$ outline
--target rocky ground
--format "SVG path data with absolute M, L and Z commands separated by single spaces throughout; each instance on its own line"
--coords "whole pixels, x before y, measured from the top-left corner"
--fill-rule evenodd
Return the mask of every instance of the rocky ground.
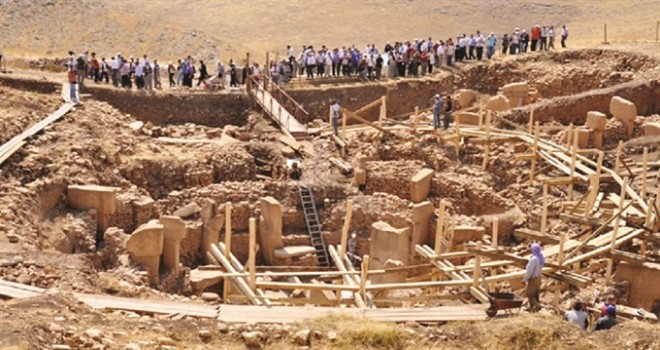
M 144 271 L 132 266 L 121 243 L 135 227 L 135 222 L 117 214 L 102 246 L 95 246 L 95 213 L 70 209 L 63 201 L 68 184 L 96 184 L 118 187 L 121 204 L 145 197 L 155 200 L 153 217 L 170 213 L 184 205 L 210 197 L 218 203 L 236 202 L 234 217 L 236 230 L 246 230 L 247 217 L 258 215 L 257 200 L 264 195 L 275 195 L 285 207 L 294 208 L 298 202 L 294 183 L 285 180 L 281 170 L 290 151 L 283 151 L 276 139 L 278 132 L 257 113 L 251 114 L 245 127 L 227 126 L 221 129 L 192 124 L 159 126 L 141 122 L 106 103 L 88 99 L 61 120 L 44 130 L 1 166 L 0 179 L 0 278 L 49 289 L 49 295 L 31 299 L 0 302 L 0 346 L 9 349 L 71 349 L 242 348 L 246 345 L 286 349 L 298 347 L 422 349 L 431 348 L 556 348 L 651 349 L 658 348 L 657 327 L 632 321 L 602 335 L 583 333 L 567 324 L 549 310 L 538 316 L 525 315 L 481 323 L 456 323 L 444 325 L 392 324 L 371 323 L 353 319 L 326 319 L 290 326 L 227 325 L 195 319 L 171 320 L 125 312 L 99 312 L 75 301 L 69 293 L 82 292 L 203 303 L 187 286 L 165 292 L 149 286 Z M 409 225 L 411 205 L 408 178 L 422 167 L 436 170 L 431 201 L 446 200 L 450 205 L 449 212 L 455 222 L 488 226 L 495 216 L 502 220 L 501 231 L 510 233 L 515 227 L 539 228 L 541 189 L 528 185 L 529 168 L 514 160 L 512 145 L 493 145 L 487 171 L 481 168 L 483 154 L 477 145 L 469 145 L 458 156 L 453 145 L 445 144 L 432 135 L 421 136 L 405 131 L 382 138 L 368 128 L 347 138 L 350 162 L 357 168 L 363 160 L 370 177 L 367 186 L 361 194 L 328 159 L 339 152 L 326 137 L 315 137 L 310 143 L 317 156 L 303 160 L 304 179 L 315 182 L 328 243 L 335 244 L 343 221 L 347 199 L 355 201 L 353 227 L 363 242 L 368 236 L 370 223 L 383 219 L 395 225 Z M 497 68 L 509 70 L 511 79 L 532 79 L 547 96 L 563 96 L 563 78 L 577 75 L 594 78 L 570 86 L 571 93 L 602 87 L 652 73 L 657 67 L 650 58 L 628 59 L 623 55 L 604 53 L 601 61 L 585 57 L 562 55 L 560 61 L 544 61 L 542 57 L 504 63 Z M 0 88 L 0 137 L 5 141 L 58 107 L 60 96 L 22 91 L 4 86 Z M 456 74 L 456 84 L 498 86 L 503 78 L 471 66 Z M 295 210 L 284 214 L 285 233 L 291 242 L 299 240 L 306 226 Z M 567 305 L 577 294 L 588 300 L 603 284 L 600 278 L 593 289 L 566 292 L 560 301 Z M 582 227 L 551 219 L 549 232 L 578 232 Z M 557 211 L 566 196 L 562 191 L 550 191 L 550 213 Z M 639 141 L 631 140 L 625 149 L 627 156 L 638 157 L 641 152 Z M 214 141 L 210 143 L 169 143 L 162 137 Z M 659 159 L 657 143 L 651 143 L 651 162 Z M 190 268 L 198 266 L 198 257 L 185 257 Z M 621 125 L 611 125 L 610 135 L 620 135 Z M 612 158 L 614 143 L 607 143 L 608 160 Z M 504 239 L 504 244 L 516 248 L 518 241 Z M 423 114 L 420 122 L 428 122 L 429 114 Z M 399 122 L 410 123 L 412 119 L 406 117 Z M 621 72 L 613 77 L 607 70 Z M 658 114 L 646 118 L 660 120 Z

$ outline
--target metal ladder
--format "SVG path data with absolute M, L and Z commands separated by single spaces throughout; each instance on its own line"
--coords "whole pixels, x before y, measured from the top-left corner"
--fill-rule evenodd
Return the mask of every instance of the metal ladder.
M 299 184 L 298 189 L 308 230 L 312 245 L 316 251 L 318 262 L 320 266 L 330 266 L 327 250 L 322 234 L 322 225 L 321 225 L 313 198 L 313 193 L 310 185 L 303 184 Z

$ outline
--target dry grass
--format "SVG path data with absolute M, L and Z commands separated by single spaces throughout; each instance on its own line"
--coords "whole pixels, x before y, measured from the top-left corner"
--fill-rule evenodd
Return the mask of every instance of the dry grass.
M 330 348 L 343 349 L 389 349 L 394 350 L 407 349 L 407 341 L 415 338 L 405 332 L 401 327 L 394 323 L 376 322 L 344 315 L 332 316 L 314 320 L 307 324 L 300 324 L 301 329 L 302 327 L 320 331 L 325 335 L 331 331 L 337 332 L 338 337 L 333 343 L 324 338 L 321 344 L 312 343 L 318 345 Z

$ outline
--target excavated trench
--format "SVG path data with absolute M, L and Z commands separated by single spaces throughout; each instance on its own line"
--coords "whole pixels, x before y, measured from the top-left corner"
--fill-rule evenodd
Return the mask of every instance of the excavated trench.
M 124 123 L 118 126 L 103 122 L 96 126 L 89 119 L 80 121 L 89 135 L 69 144 L 60 157 L 73 159 L 55 166 L 53 160 L 37 152 L 26 151 L 18 161 L 11 162 L 4 176 L 35 194 L 16 197 L 22 206 L 32 208 L 32 216 L 13 210 L 2 217 L 18 216 L 17 224 L 25 226 L 26 236 L 42 242 L 38 248 L 55 250 L 65 253 L 89 253 L 98 270 L 110 270 L 119 264 L 111 253 L 94 253 L 96 212 L 74 210 L 66 206 L 66 186 L 72 184 L 92 183 L 118 187 L 117 208 L 109 224 L 128 234 L 150 219 L 169 214 L 191 203 L 213 203 L 213 214 L 224 214 L 224 203 L 232 202 L 232 251 L 241 262 L 248 257 L 248 218 L 260 216 L 260 198 L 271 195 L 283 205 L 284 245 L 310 245 L 296 182 L 282 180 L 281 172 L 286 160 L 273 136 L 263 136 L 268 123 L 255 126 L 252 101 L 244 94 L 162 94 L 152 95 L 97 88 L 89 90 L 94 98 L 107 104 L 90 103 L 90 113 L 106 113 Z M 608 110 L 604 104 L 616 94 L 635 102 L 641 115 L 660 112 L 660 84 L 642 75 L 657 64 L 645 57 L 609 51 L 586 50 L 532 56 L 502 63 L 470 65 L 459 72 L 446 72 L 437 77 L 377 84 L 327 86 L 320 88 L 290 88 L 288 92 L 314 116 L 326 119 L 329 99 L 338 99 L 344 107 L 354 110 L 383 96 L 387 96 L 387 114 L 393 116 L 411 112 L 415 106 L 425 107 L 434 93 L 469 88 L 484 94 L 493 94 L 504 84 L 527 80 L 538 89 L 542 99 L 533 106 L 536 120 L 581 123 L 588 109 Z M 409 180 L 422 167 L 436 170 L 429 199 L 433 204 L 444 198 L 451 204 L 451 214 L 470 224 L 487 226 L 497 217 L 500 221 L 501 237 L 507 237 L 517 227 L 529 223 L 528 216 L 506 192 L 519 180 L 506 169 L 515 166 L 510 158 L 502 157 L 489 173 L 474 172 L 467 167 L 454 166 L 458 159 L 450 145 L 435 147 L 415 147 L 402 143 L 387 142 L 376 146 L 366 163 L 370 176 L 364 191 L 359 191 L 332 169 L 326 160 L 305 160 L 307 169 L 329 174 L 315 190 L 314 200 L 324 227 L 324 237 L 327 244 L 339 244 L 347 198 L 355 202 L 351 231 L 359 235 L 358 254 L 369 253 L 370 224 L 381 219 L 396 227 L 410 226 L 411 208 Z M 198 267 L 205 260 L 200 251 L 203 233 L 200 212 L 186 218 L 187 236 L 181 244 L 181 261 L 188 268 Z M 246 142 L 227 144 L 169 144 L 156 141 L 160 137 L 214 137 L 224 133 Z M 13 81 L 2 78 L 1 83 L 21 90 L 51 92 L 52 83 Z M 87 140 L 101 135 L 103 128 L 127 128 L 116 136 L 118 143 L 98 143 Z M 503 113 L 506 118 L 523 123 L 532 106 L 526 106 Z M 175 278 L 165 280 L 163 289 L 177 293 L 188 289 Z M 59 140 L 56 132 L 45 132 L 50 142 L 36 143 L 35 147 L 46 147 Z M 110 233 L 106 249 L 116 249 L 118 233 Z M 134 118 L 147 124 L 137 131 L 126 127 Z M 479 159 L 468 156 L 463 161 L 473 163 Z M 440 174 L 448 169 L 454 172 L 450 177 Z M 373 119 L 378 114 L 376 110 L 366 113 Z M 435 231 L 435 220 L 431 220 L 430 231 Z

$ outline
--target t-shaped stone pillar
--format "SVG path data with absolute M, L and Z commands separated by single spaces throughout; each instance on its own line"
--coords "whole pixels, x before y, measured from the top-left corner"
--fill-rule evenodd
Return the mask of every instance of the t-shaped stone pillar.
M 261 215 L 259 231 L 260 244 L 261 244 L 263 256 L 267 264 L 274 264 L 275 262 L 274 250 L 283 247 L 282 232 L 282 208 L 280 203 L 274 198 L 269 196 L 261 198 Z
M 160 221 L 164 228 L 163 241 L 163 261 L 165 265 L 175 271 L 179 271 L 180 265 L 180 242 L 185 238 L 187 231 L 185 222 L 180 217 L 174 216 L 161 216 Z
M 426 201 L 412 205 L 412 217 L 413 227 L 411 245 L 411 256 L 415 256 L 414 247 L 417 245 L 423 245 L 429 243 L 429 222 L 430 218 L 434 213 L 434 207 L 430 202 Z
M 155 285 L 159 283 L 159 270 L 160 256 L 163 252 L 164 234 L 164 226 L 156 220 L 151 220 L 134 231 L 126 243 L 126 248 L 133 260 L 137 263 L 146 267 L 148 274 L 150 283 Z
M 203 242 L 202 246 L 204 259 L 207 264 L 211 262 L 208 256 L 210 253 L 212 244 L 217 244 L 219 240 L 220 232 L 224 225 L 225 219 L 225 214 L 220 214 L 212 217 L 208 222 L 204 224 L 203 233 Z
M 379 221 L 371 224 L 370 255 L 370 269 L 379 269 L 384 268 L 386 260 L 395 260 L 401 262 L 404 266 L 408 264 L 409 259 L 410 243 L 409 239 L 411 231 L 409 227 L 403 228 L 395 228 L 383 221 Z M 402 282 L 405 278 L 405 271 L 401 273 L 391 273 L 380 275 L 375 275 L 370 278 L 373 283 L 387 283 Z
M 118 189 L 114 187 L 110 187 L 94 185 L 69 185 L 67 191 L 67 200 L 69 205 L 74 208 L 81 209 L 95 209 L 97 213 L 97 240 L 102 240 L 104 232 L 109 226 L 109 221 L 110 215 L 115 213 L 117 207 L 116 192 Z
M 636 107 L 634 103 L 623 98 L 618 96 L 614 96 L 611 100 L 610 105 L 610 111 L 613 116 L 617 119 L 622 121 L 626 127 L 626 131 L 627 137 L 631 137 L 633 132 L 634 124 L 634 120 L 636 119 L 637 113 Z
M 596 149 L 601 149 L 603 141 L 603 136 L 607 121 L 607 116 L 601 112 L 595 111 L 589 111 L 587 114 L 586 126 L 593 130 L 593 144 Z
M 428 196 L 430 192 L 432 179 L 434 175 L 434 170 L 425 168 L 418 172 L 411 178 L 410 183 L 411 198 L 412 202 L 417 203 L 424 201 Z

